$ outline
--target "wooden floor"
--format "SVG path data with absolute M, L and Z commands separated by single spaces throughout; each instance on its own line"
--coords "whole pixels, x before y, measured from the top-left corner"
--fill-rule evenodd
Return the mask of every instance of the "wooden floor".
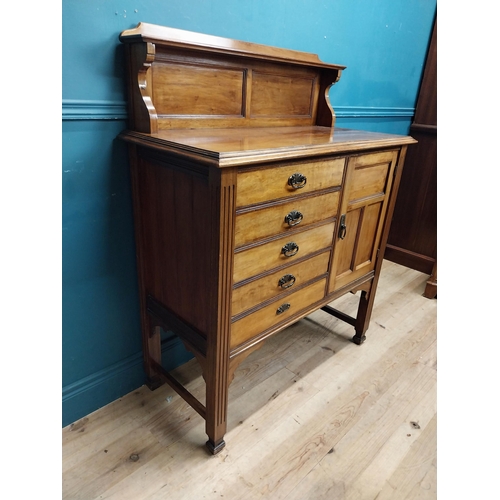
M 173 499 L 197 500 L 201 499 L 372 500 L 436 499 L 436 301 L 422 296 L 428 276 L 385 260 L 367 339 L 361 347 L 351 343 L 353 328 L 320 310 L 270 339 L 240 366 L 231 385 L 225 449 L 217 456 L 209 455 L 205 447 L 204 420 L 166 385 L 152 392 L 144 386 L 63 429 L 63 498 L 72 500 L 115 499 L 120 500 Z M 197 362 L 193 360 L 176 370 L 176 375 L 203 401 L 204 385 Z M 333 303 L 349 314 L 355 314 L 357 296 L 351 294 Z

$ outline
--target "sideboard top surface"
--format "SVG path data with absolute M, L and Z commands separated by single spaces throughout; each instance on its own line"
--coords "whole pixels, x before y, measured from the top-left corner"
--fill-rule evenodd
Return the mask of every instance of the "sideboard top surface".
M 122 134 L 122 138 L 130 142 L 186 156 L 196 156 L 198 160 L 220 167 L 251 164 L 282 159 L 307 157 L 346 152 L 360 152 L 376 148 L 393 147 L 417 142 L 412 137 L 408 136 L 339 128 L 335 128 L 335 132 L 329 127 L 306 126 L 302 127 L 272 127 L 242 129 L 238 128 L 202 129 L 181 129 L 163 130 L 153 134 L 127 131 Z

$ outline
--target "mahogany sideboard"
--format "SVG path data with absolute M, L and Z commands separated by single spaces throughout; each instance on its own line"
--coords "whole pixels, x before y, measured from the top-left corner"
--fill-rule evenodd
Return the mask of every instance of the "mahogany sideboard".
M 154 389 L 166 381 L 206 420 L 207 447 L 214 455 L 224 448 L 228 406 L 228 388 L 239 364 L 269 337 L 319 308 L 353 325 L 357 345 L 365 341 L 407 146 L 415 142 L 411 137 L 335 128 L 335 114 L 329 100 L 329 88 L 338 81 L 344 66 L 323 63 L 316 55 L 141 23 L 136 28 L 122 32 L 119 40 L 125 44 L 128 80 L 129 128 L 119 136 L 128 142 L 133 193 L 144 361 L 149 388 Z M 199 401 L 161 365 L 161 328 L 175 332 L 200 363 L 206 384 L 205 404 Z M 329 304 L 346 292 L 360 293 L 357 317 L 350 317 Z

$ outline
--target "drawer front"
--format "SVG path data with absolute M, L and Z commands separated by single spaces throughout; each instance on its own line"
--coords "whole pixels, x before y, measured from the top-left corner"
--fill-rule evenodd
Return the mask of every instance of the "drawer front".
M 233 323 L 231 327 L 231 349 L 254 337 L 264 331 L 276 325 L 291 316 L 305 309 L 309 306 L 323 298 L 325 294 L 325 289 L 326 279 L 323 279 L 283 298 L 279 299 L 267 306 Z
M 257 305 L 262 302 L 268 300 L 294 288 L 297 288 L 308 281 L 327 273 L 330 254 L 328 251 L 299 263 L 256 280 L 234 289 L 232 296 L 232 315 L 234 316 Z
M 286 235 L 278 239 L 235 253 L 234 260 L 233 284 L 241 281 L 271 270 L 276 267 L 291 263 L 295 260 L 331 246 L 335 224 L 333 222 L 304 231 Z
M 277 234 L 288 232 L 296 227 L 318 222 L 323 219 L 337 216 L 339 201 L 339 192 L 337 191 L 319 196 L 300 199 L 264 208 L 241 213 L 236 216 L 235 231 L 235 247 L 237 248 L 249 243 Z
M 354 204 L 369 197 L 379 196 L 383 196 L 385 193 L 392 165 L 396 158 L 396 153 L 393 151 L 387 151 L 355 157 L 350 161 L 353 163 L 353 172 L 349 192 L 349 203 Z
M 341 186 L 345 163 L 345 157 L 312 162 L 298 163 L 256 170 L 238 172 L 236 206 L 240 207 L 265 202 L 270 200 L 296 196 L 296 195 L 334 187 Z

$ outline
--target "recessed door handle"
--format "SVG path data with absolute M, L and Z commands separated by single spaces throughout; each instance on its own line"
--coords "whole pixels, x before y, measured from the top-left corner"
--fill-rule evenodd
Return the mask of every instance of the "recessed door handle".
M 339 229 L 338 236 L 340 239 L 344 239 L 345 238 L 347 229 L 346 224 L 346 216 L 344 213 L 340 218 Z

